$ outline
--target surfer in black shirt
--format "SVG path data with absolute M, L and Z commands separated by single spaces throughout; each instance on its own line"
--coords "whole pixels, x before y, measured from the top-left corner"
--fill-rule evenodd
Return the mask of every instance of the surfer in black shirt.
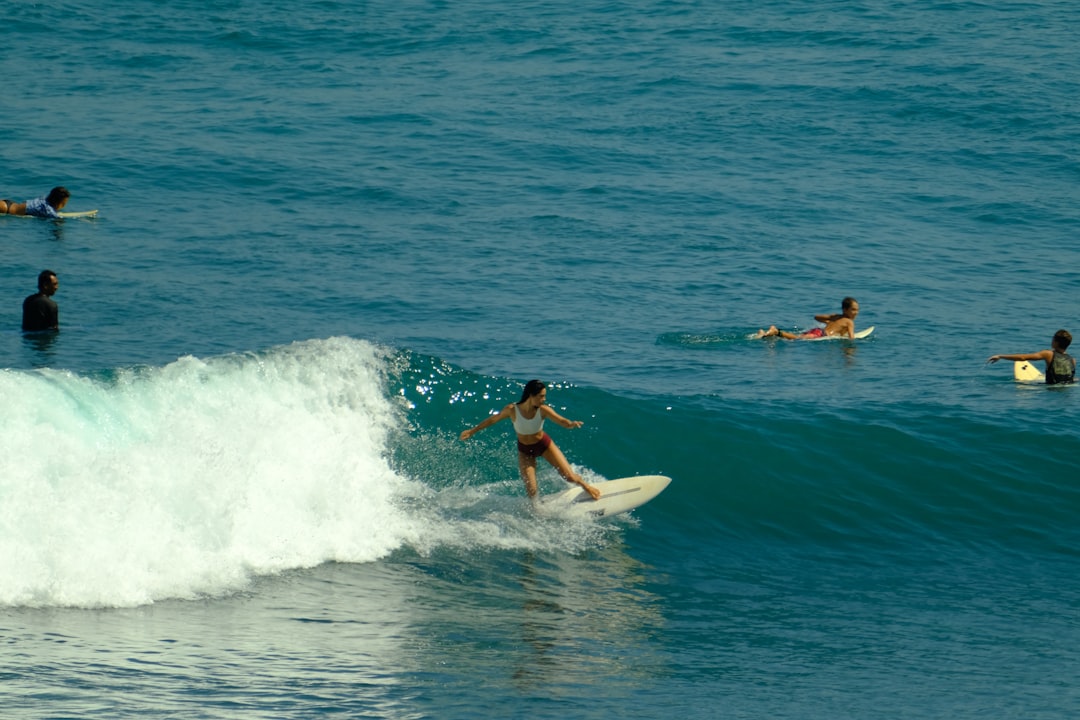
M 1075 381 L 1076 360 L 1065 352 L 1071 343 L 1072 337 L 1068 331 L 1062 329 L 1055 333 L 1051 342 L 1051 349 L 1028 353 L 995 355 L 990 357 L 987 362 L 994 363 L 1000 360 L 1007 360 L 1017 362 L 1041 360 L 1046 363 L 1046 371 L 1045 378 L 1046 384 L 1054 384 L 1071 383 Z
M 57 291 L 59 283 L 56 274 L 50 270 L 43 270 L 38 277 L 38 293 L 28 296 L 23 302 L 22 331 L 29 331 L 58 330 L 58 305 L 51 297 Z

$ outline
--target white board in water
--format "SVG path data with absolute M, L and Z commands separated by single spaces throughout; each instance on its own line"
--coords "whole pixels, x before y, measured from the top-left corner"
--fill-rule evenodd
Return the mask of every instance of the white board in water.
M 57 215 L 61 218 L 91 218 L 96 217 L 99 211 L 96 209 L 92 209 L 94 210 L 69 212 L 65 211 L 59 211 Z M 35 215 L 12 215 L 4 214 L 3 217 L 21 217 L 25 218 L 40 217 Z
M 1045 375 L 1029 361 L 1015 361 L 1013 370 L 1014 380 L 1021 382 L 1038 382 L 1045 383 Z
M 853 339 L 862 339 L 867 337 L 875 330 L 875 325 L 854 333 Z M 811 341 L 832 340 L 836 340 L 849 339 L 842 336 L 824 336 L 816 338 L 807 338 L 805 339 Z
M 544 496 L 538 504 L 538 510 L 546 514 L 574 517 L 604 517 L 629 511 L 642 505 L 655 497 L 666 488 L 671 481 L 669 477 L 657 475 L 645 475 L 590 483 L 601 492 L 600 500 L 593 500 L 585 490 L 577 485 L 563 492 Z
M 876 326 L 871 326 L 854 334 L 853 339 L 863 339 L 869 336 L 874 330 Z M 809 341 L 838 340 L 849 339 L 842 336 L 823 336 L 815 338 L 801 338 L 802 340 Z M 776 336 L 769 336 L 762 338 L 758 333 L 754 333 L 747 336 L 748 339 L 768 339 L 778 337 Z

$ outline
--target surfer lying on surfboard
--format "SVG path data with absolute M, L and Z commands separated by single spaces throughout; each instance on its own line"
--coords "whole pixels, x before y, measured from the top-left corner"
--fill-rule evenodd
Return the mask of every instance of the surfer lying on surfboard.
M 511 419 L 517 436 L 519 469 L 529 497 L 535 500 L 537 496 L 536 463 L 538 457 L 542 457 L 554 467 L 566 481 L 580 485 L 595 500 L 600 498 L 600 491 L 586 483 L 579 474 L 573 472 L 563 454 L 543 429 L 544 420 L 549 419 L 568 429 L 578 428 L 583 425 L 582 421 L 571 421 L 561 416 L 546 404 L 546 385 L 539 380 L 533 379 L 526 384 L 520 402 L 506 405 L 499 413 L 490 416 L 474 427 L 460 433 L 461 441 L 467 440 L 479 431 L 507 418 Z
M 855 334 L 854 318 L 859 314 L 859 304 L 853 297 L 845 297 L 842 301 L 842 312 L 838 314 L 820 314 L 815 316 L 815 320 L 826 324 L 825 328 L 815 328 L 803 333 L 792 333 L 779 330 L 775 325 L 770 326 L 768 330 L 759 330 L 756 337 L 761 338 L 777 336 L 787 339 L 813 339 L 825 337 L 839 337 L 854 338 Z
M 48 195 L 32 199 L 21 203 L 8 200 L 0 200 L 0 214 L 25 215 L 47 218 L 60 218 L 59 213 L 66 205 L 70 197 L 70 192 L 62 186 L 52 188 Z

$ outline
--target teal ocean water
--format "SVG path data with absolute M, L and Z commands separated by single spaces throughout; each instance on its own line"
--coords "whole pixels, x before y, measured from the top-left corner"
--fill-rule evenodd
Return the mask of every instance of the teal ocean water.
M 24 200 L 65 184 L 72 210 L 100 209 L 93 221 L 0 217 L 0 700 L 4 718 L 477 718 L 1075 718 L 1080 712 L 1080 487 L 1080 390 L 1017 384 L 991 354 L 1043 350 L 1059 327 L 1079 333 L 1080 9 L 1066 2 L 547 2 L 119 2 L 14 2 L 1 28 L 0 197 Z M 534 516 L 524 498 L 510 427 L 495 426 L 463 444 L 457 434 L 510 401 L 533 376 L 548 381 L 551 406 L 584 427 L 550 432 L 575 467 L 591 480 L 660 472 L 674 479 L 662 496 L 631 514 L 596 522 Z M 869 339 L 812 343 L 749 339 L 759 327 L 804 328 L 854 295 Z M 43 267 L 59 274 L 60 333 L 21 335 L 20 305 Z M 541 470 L 544 493 L 564 486 L 550 467 Z

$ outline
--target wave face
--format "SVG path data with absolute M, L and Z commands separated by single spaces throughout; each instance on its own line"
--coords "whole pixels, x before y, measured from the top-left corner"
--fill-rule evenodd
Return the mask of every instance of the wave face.
M 0 604 L 8 606 L 131 606 L 164 599 L 222 595 L 246 588 L 253 577 L 333 562 L 370 563 L 403 548 L 426 555 L 439 549 L 506 548 L 576 552 L 617 540 L 617 529 L 643 513 L 599 525 L 540 520 L 529 514 L 517 473 L 511 425 L 502 422 L 462 444 L 457 434 L 519 396 L 520 382 L 469 373 L 430 356 L 394 351 L 359 340 L 337 338 L 296 343 L 271 350 L 85 375 L 51 370 L 0 373 L 5 432 L 0 450 Z M 753 555 L 766 545 L 777 558 L 816 551 L 891 559 L 935 554 L 945 561 L 990 549 L 1004 559 L 1075 556 L 1080 493 L 1068 479 L 1080 440 L 1045 427 L 993 425 L 974 417 L 937 417 L 911 406 L 839 413 L 795 403 L 750 404 L 713 398 L 634 398 L 552 382 L 549 398 L 560 414 L 586 422 L 582 430 L 549 429 L 576 469 L 592 480 L 636 474 L 667 473 L 675 483 L 648 507 L 649 530 L 660 546 L 721 549 L 727 556 Z M 565 483 L 541 462 L 541 492 L 557 492 Z
M 1074 556 L 1078 538 L 1074 518 L 1080 509 L 1080 493 L 1070 479 L 1080 441 L 1056 416 L 1027 418 L 1022 425 L 1011 418 L 924 403 L 888 403 L 836 408 L 809 400 L 631 396 L 555 382 L 549 385 L 549 402 L 564 416 L 586 422 L 582 430 L 549 430 L 572 463 L 587 477 L 607 478 L 657 473 L 674 477 L 674 485 L 648 507 L 649 533 L 662 535 L 658 542 L 691 548 L 722 547 L 725 553 L 754 555 L 765 544 L 775 553 L 799 553 L 812 549 L 886 559 L 940 554 L 945 563 L 974 551 L 1007 557 Z M 433 358 L 406 353 L 397 380 L 409 407 L 410 430 L 394 444 L 398 468 L 435 485 L 484 487 L 499 480 L 499 492 L 519 495 L 510 423 L 497 424 L 464 444 L 456 442 L 457 433 L 519 397 L 521 382 L 468 374 Z M 541 468 L 546 491 L 556 491 L 563 483 L 550 469 Z M 1067 403 L 1071 389 L 1052 399 Z

